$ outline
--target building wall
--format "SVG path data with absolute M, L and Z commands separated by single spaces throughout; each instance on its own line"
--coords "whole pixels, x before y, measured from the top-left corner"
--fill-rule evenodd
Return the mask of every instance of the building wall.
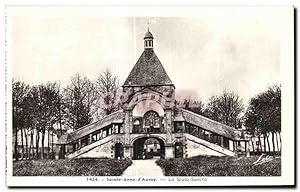
M 76 157 L 79 158 L 113 158 L 114 156 L 114 151 L 112 147 L 114 144 L 112 140 L 104 144 L 100 145 L 99 145 L 91 150 Z
M 187 147 L 185 155 L 185 157 L 192 157 L 201 155 L 218 156 L 224 156 L 224 154 L 222 154 L 214 150 L 210 149 L 209 148 L 194 142 L 188 140 L 186 143 Z

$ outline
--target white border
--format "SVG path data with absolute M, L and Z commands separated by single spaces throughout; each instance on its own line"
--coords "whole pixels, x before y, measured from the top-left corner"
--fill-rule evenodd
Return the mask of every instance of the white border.
M 282 160 L 282 177 L 225 177 L 206 177 L 208 181 L 206 182 L 194 183 L 161 181 L 157 183 L 145 182 L 138 182 L 133 183 L 129 182 L 117 182 L 96 183 L 86 182 L 86 177 L 12 177 L 12 166 L 11 161 L 7 161 L 7 185 L 10 186 L 117 186 L 169 186 L 180 185 L 185 186 L 189 185 L 204 186 L 210 185 L 215 186 L 231 186 L 235 184 L 247 186 L 252 185 L 292 185 L 294 181 L 294 113 L 294 59 L 293 55 L 294 51 L 293 26 L 293 17 L 292 6 L 286 9 L 290 13 L 288 20 L 290 23 L 290 28 L 288 29 L 290 35 L 288 40 L 281 47 L 281 68 L 282 90 L 282 139 L 283 143 Z M 187 17 L 192 16 L 199 16 L 201 15 L 196 6 L 189 7 L 187 6 L 157 6 L 145 7 L 135 6 L 131 7 L 117 6 L 111 7 L 105 5 L 99 15 L 106 16 L 183 16 Z M 11 83 L 9 83 L 11 78 L 11 69 L 9 52 L 10 40 L 6 49 L 8 53 L 7 77 L 8 81 L 7 88 L 7 112 L 11 111 Z M 12 159 L 12 154 L 8 152 L 12 150 L 12 132 L 7 131 L 7 159 Z M 7 122 L 11 122 L 11 116 L 7 116 Z M 9 40 L 10 36 L 7 36 L 7 40 Z M 223 8 L 227 7 L 218 7 Z

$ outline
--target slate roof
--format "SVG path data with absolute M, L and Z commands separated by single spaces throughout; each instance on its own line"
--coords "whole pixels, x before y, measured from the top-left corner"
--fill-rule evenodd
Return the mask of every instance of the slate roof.
M 66 134 L 62 135 L 60 139 L 58 140 L 57 144 L 66 144 L 83 137 L 88 135 L 96 131 L 113 123 L 123 123 L 124 115 L 124 113 L 120 110 L 109 115 L 100 120 L 82 127 L 68 134 Z
M 200 127 L 208 131 L 210 131 L 220 135 L 234 140 L 237 139 L 238 139 L 236 134 L 235 133 L 236 129 L 232 127 L 226 125 L 213 120 L 200 115 L 190 111 L 180 108 L 178 114 L 180 114 L 180 110 L 182 114 L 177 116 L 181 116 L 182 115 L 186 122 L 187 122 Z
M 173 84 L 162 65 L 160 61 L 155 53 L 153 49 L 145 49 L 144 51 L 133 68 L 126 80 L 123 86 L 140 86 L 159 85 L 173 85 Z

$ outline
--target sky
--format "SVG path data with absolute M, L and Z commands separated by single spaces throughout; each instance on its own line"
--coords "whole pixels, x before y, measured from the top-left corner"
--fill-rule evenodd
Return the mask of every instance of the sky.
M 202 99 L 205 103 L 212 96 L 220 93 L 224 90 L 232 90 L 238 93 L 246 104 L 253 96 L 267 89 L 268 86 L 281 82 L 280 69 L 283 64 L 281 58 L 281 44 L 287 40 L 286 23 L 286 12 L 278 8 L 227 8 L 223 7 L 219 8 L 203 7 L 198 10 L 192 10 L 192 15 L 186 12 L 182 13 L 175 10 L 168 15 L 164 15 L 161 10 L 147 9 L 141 15 L 140 11 L 127 12 L 121 9 L 117 12 L 107 12 L 98 7 L 34 7 L 29 6 L 25 7 L 8 7 L 7 12 L 8 19 L 7 36 L 10 45 L 9 52 L 13 78 L 33 84 L 58 81 L 64 85 L 68 84 L 72 75 L 79 73 L 93 80 L 107 68 L 121 79 L 119 83 L 123 84 L 137 60 L 143 51 L 143 38 L 147 30 L 148 22 L 150 22 L 149 27 L 154 37 L 154 50 L 176 88 L 176 93 L 182 95 L 190 95 Z

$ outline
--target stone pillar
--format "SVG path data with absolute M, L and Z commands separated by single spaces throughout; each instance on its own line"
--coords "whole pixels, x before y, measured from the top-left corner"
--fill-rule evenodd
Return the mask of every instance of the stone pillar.
M 92 134 L 89 134 L 89 137 L 88 144 L 91 144 L 92 142 Z
M 165 156 L 166 160 L 168 158 L 174 158 L 175 154 L 174 156 L 174 146 L 171 144 L 166 144 L 165 149 Z
M 101 128 L 100 132 L 99 136 L 101 137 L 97 140 L 101 140 L 103 137 L 103 130 Z
M 224 147 L 224 137 L 223 136 L 219 136 L 221 137 L 221 146 Z
M 79 139 L 78 142 L 78 149 L 82 148 L 81 147 L 81 139 Z
M 246 157 L 250 157 L 250 148 L 249 141 L 245 141 L 246 155 Z
M 132 124 L 133 122 L 132 111 L 125 111 L 125 116 L 124 129 L 125 143 L 126 145 L 130 145 L 130 134 L 132 131 L 133 124 Z
M 133 149 L 132 146 L 128 145 L 124 145 L 124 158 L 131 159 L 132 159 L 133 154 L 131 153 L 133 153 L 132 150 Z
M 127 158 L 132 159 L 132 147 L 130 141 L 130 133 L 132 132 L 133 122 L 132 111 L 126 110 L 125 113 L 124 128 L 124 158 Z
M 166 134 L 166 144 L 171 144 L 172 142 L 172 134 L 173 130 L 171 129 L 173 129 L 172 122 L 172 110 L 170 109 L 165 109 L 165 123 L 164 123 Z
M 234 153 L 234 157 L 238 158 L 236 157 L 238 157 L 237 145 L 237 141 L 233 141 Z

